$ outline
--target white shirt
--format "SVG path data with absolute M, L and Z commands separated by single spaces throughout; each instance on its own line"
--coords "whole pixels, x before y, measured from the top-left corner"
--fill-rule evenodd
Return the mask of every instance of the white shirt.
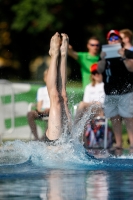
M 42 101 L 43 101 L 42 107 L 42 111 L 43 110 L 47 108 L 50 108 L 50 101 L 48 93 L 47 88 L 46 86 L 42 86 L 44 87 L 40 87 L 37 92 L 37 102 Z
M 88 84 L 85 88 L 84 94 L 83 101 L 89 103 L 94 101 L 101 102 L 103 105 L 105 96 L 104 87 L 104 83 L 102 82 L 98 84 L 97 84 L 94 86 L 92 86 L 92 83 Z

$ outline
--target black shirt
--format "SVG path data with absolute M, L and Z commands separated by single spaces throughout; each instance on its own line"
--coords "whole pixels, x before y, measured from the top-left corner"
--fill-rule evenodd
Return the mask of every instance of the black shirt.
M 103 77 L 104 87 L 106 96 L 107 95 L 117 95 L 124 94 L 128 93 L 133 92 L 133 72 L 129 72 L 126 67 L 121 58 L 122 57 L 116 57 L 118 58 L 114 58 L 106 59 L 106 63 L 104 72 L 102 73 Z

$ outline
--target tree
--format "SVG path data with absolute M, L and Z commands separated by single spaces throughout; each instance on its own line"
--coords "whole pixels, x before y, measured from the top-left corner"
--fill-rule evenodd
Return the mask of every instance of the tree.
M 9 29 L 11 42 L 10 44 L 13 54 L 20 62 L 21 66 L 21 70 L 20 77 L 23 79 L 30 79 L 29 64 L 31 60 L 41 55 L 45 55 L 48 51 L 50 38 L 56 31 L 61 32 L 65 32 L 69 35 L 70 43 L 76 51 L 86 51 L 86 42 L 87 38 L 93 35 L 97 35 L 100 39 L 102 43 L 106 43 L 106 33 L 111 29 L 116 29 L 129 28 L 133 31 L 133 26 L 131 22 L 132 18 L 132 0 L 125 0 L 118 1 L 118 5 L 115 0 L 59 0 L 4 0 L 0 0 L 0 22 L 7 22 Z M 79 74 L 78 66 L 74 72 L 73 76 L 76 76 L 77 70 Z M 72 70 L 74 70 L 73 64 L 72 62 Z M 0 43 L 4 41 L 0 41 Z
M 59 3 L 63 2 L 61 1 L 63 0 L 20 0 L 16 5 L 15 3 L 12 7 L 12 10 L 15 14 L 15 16 L 11 27 L 16 30 L 19 31 L 25 30 L 26 29 L 28 33 L 35 34 L 39 33 L 39 32 L 43 31 L 54 23 L 55 28 L 59 28 L 60 24 L 60 22 L 57 22 L 56 19 L 56 13 L 58 13 L 60 9 L 60 7 Z

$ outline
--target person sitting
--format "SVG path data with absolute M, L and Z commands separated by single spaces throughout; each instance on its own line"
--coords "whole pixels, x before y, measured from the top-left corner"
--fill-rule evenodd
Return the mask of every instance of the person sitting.
M 82 117 L 88 110 L 92 105 L 97 104 L 100 109 L 99 108 L 99 112 L 101 109 L 101 116 L 103 116 L 102 107 L 104 100 L 105 93 L 104 92 L 104 85 L 102 81 L 102 76 L 97 70 L 97 63 L 96 63 L 92 65 L 90 69 L 91 73 L 91 83 L 86 86 L 84 92 L 83 101 L 81 101 L 78 105 L 78 106 L 75 117 L 74 122 L 74 124 L 77 124 Z
M 90 69 L 91 73 L 91 83 L 87 85 L 84 92 L 83 101 L 82 101 L 79 103 L 75 117 L 75 124 L 76 124 L 82 119 L 83 115 L 88 112 L 89 109 L 91 109 L 90 111 L 95 114 L 93 114 L 91 120 L 90 118 L 85 122 L 83 138 L 84 143 L 84 147 L 87 148 L 95 147 L 99 147 L 103 148 L 104 147 L 104 143 L 105 123 L 105 119 L 103 110 L 103 106 L 105 94 L 104 89 L 104 84 L 102 80 L 102 74 L 98 73 L 97 69 L 98 65 L 97 63 L 96 63 L 92 65 Z M 108 124 L 107 131 L 107 147 L 110 148 L 113 142 L 113 133 L 111 129 Z
M 42 120 L 42 118 L 49 115 L 50 102 L 48 93 L 46 85 L 44 86 L 39 88 L 37 92 L 37 103 L 36 110 L 32 110 L 27 113 L 27 117 L 28 121 L 31 131 L 35 138 L 35 140 L 43 140 L 44 136 L 40 139 L 37 132 L 37 127 L 35 121 L 35 120 L 40 119 L 38 120 Z M 48 82 L 47 81 L 47 74 L 48 70 L 47 68 L 44 72 L 43 77 L 44 83 Z

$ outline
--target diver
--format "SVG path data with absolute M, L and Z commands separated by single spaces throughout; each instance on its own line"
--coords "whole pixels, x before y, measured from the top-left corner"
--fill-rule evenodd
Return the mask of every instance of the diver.
M 51 56 L 51 60 L 49 68 L 47 74 L 47 88 L 50 100 L 50 107 L 48 124 L 48 128 L 46 132 L 45 141 L 48 146 L 61 146 L 59 145 L 63 143 L 61 142 L 60 144 L 60 139 L 62 135 L 62 134 L 66 133 L 68 138 L 71 136 L 71 127 L 72 129 L 71 122 L 71 116 L 70 112 L 68 108 L 68 100 L 66 90 L 66 82 L 67 76 L 66 78 L 67 57 L 67 53 L 68 49 L 69 39 L 67 34 L 63 33 L 61 35 L 57 32 L 56 32 L 51 39 L 50 43 L 50 47 L 49 54 Z M 85 149 L 86 157 L 96 159 L 93 155 L 88 154 L 88 153 Z
M 48 124 L 48 128 L 46 132 L 46 136 L 45 140 L 47 144 L 54 145 L 59 139 L 64 131 L 70 132 L 70 120 L 70 113 L 68 107 L 68 101 L 66 91 L 66 74 L 67 58 L 67 54 L 69 39 L 67 35 L 63 33 L 61 35 L 57 32 L 56 32 L 51 39 L 50 43 L 50 47 L 49 54 L 51 56 L 51 60 L 47 75 L 47 87 L 50 100 L 50 108 Z

